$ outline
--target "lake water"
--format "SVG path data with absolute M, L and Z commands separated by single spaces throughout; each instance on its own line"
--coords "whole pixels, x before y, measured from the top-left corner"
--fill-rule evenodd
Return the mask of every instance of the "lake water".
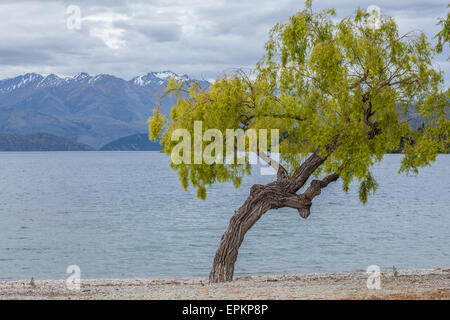
M 207 276 L 220 238 L 232 214 L 244 201 L 252 184 L 269 182 L 273 177 L 256 175 L 246 179 L 240 189 L 236 191 L 230 184 L 213 186 L 206 201 L 196 199 L 194 190 L 185 193 L 179 184 L 177 175 L 168 166 L 167 156 L 156 152 L 37 152 L 33 153 L 0 153 L 0 280 L 17 279 L 67 279 L 66 268 L 70 265 L 80 265 L 82 278 L 158 278 L 192 276 Z M 424 168 L 418 176 L 397 175 L 401 155 L 388 155 L 373 171 L 380 185 L 376 195 L 365 205 L 359 203 L 356 184 L 347 195 L 342 191 L 340 181 L 330 185 L 313 202 L 310 216 L 306 221 L 300 218 L 296 210 L 286 209 L 270 211 L 249 231 L 241 248 L 235 270 L 237 275 L 275 274 L 363 270 L 374 264 L 386 269 L 396 268 L 426 268 L 450 266 L 450 155 L 440 155 L 433 167 Z

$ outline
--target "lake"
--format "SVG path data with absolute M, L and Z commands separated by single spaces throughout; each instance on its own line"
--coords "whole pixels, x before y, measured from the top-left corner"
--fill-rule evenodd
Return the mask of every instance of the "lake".
M 82 278 L 159 278 L 197 276 L 207 276 L 219 241 L 233 213 L 244 201 L 252 184 L 270 182 L 275 177 L 256 174 L 245 179 L 240 189 L 236 190 L 229 184 L 216 185 L 210 190 L 206 201 L 195 198 L 195 190 L 183 191 L 176 175 L 168 166 L 168 158 L 158 152 L 21 152 L 0 154 L 0 280 L 23 279 L 67 279 L 66 268 L 70 265 L 79 265 Z M 314 200 L 310 217 L 305 220 L 300 218 L 296 210 L 288 208 L 270 211 L 249 231 L 241 248 L 236 266 L 236 275 L 282 274 L 364 270 L 370 265 L 378 265 L 383 269 L 450 267 L 450 155 L 440 155 L 433 166 L 422 169 L 419 175 L 397 175 L 401 155 L 386 155 L 383 161 L 373 169 L 379 184 L 378 192 L 364 205 L 358 201 L 358 186 L 353 184 L 349 193 L 344 193 L 340 182 L 332 183 Z

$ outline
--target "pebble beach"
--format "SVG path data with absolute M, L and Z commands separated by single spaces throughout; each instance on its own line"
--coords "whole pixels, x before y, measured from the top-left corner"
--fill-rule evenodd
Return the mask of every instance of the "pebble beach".
M 275 299 L 300 299 L 304 300 L 315 299 L 349 300 L 358 299 L 405 299 L 409 300 L 426 299 L 450 299 L 450 268 L 436 268 L 438 269 L 416 270 L 381 271 L 380 289 L 367 289 L 368 274 L 364 272 L 356 272 L 313 274 L 236 277 L 232 282 L 216 284 L 209 284 L 206 278 L 148 279 L 82 279 L 80 290 L 68 290 L 65 280 L 36 280 L 32 283 L 29 281 L 0 281 L 0 300 L 19 299 L 96 300 L 114 299 L 153 300 L 177 300 L 216 299 L 220 300 L 235 299 L 254 299 L 258 300 Z

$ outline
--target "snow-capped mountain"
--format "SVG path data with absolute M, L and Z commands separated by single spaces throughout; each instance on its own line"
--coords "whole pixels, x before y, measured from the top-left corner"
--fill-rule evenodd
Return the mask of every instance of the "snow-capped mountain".
M 2 80 L 0 80 L 0 92 L 2 93 L 7 92 L 11 92 L 18 89 L 23 88 L 30 86 L 36 85 L 41 81 L 45 78 L 44 77 L 38 74 L 32 73 L 28 73 L 24 75 L 23 75 L 13 78 Z
M 29 73 L 13 78 L 0 80 L 0 133 L 30 134 L 38 132 L 46 132 L 56 135 L 70 138 L 76 141 L 90 145 L 94 147 L 99 147 L 113 140 L 126 136 L 147 131 L 147 120 L 162 94 L 171 76 L 188 82 L 193 80 L 183 74 L 179 74 L 169 71 L 151 72 L 145 75 L 135 77 L 128 81 L 108 74 L 92 75 L 83 72 L 71 77 L 62 77 L 52 74 L 45 76 L 34 73 Z M 161 111 L 168 116 L 176 97 L 164 97 L 161 104 Z M 200 81 L 201 86 L 208 86 L 208 82 Z
M 42 87 L 59 86 L 68 83 L 93 83 L 97 81 L 101 81 L 107 79 L 118 79 L 123 80 L 107 74 L 101 74 L 94 76 L 92 76 L 84 72 L 82 72 L 74 76 L 62 78 L 54 74 L 47 75 L 45 77 L 39 74 L 33 73 L 29 73 L 13 78 L 0 80 L 0 94 L 3 93 L 11 92 L 17 89 L 34 86 L 37 87 Z M 149 72 L 148 74 L 134 77 L 129 82 L 142 87 L 154 85 L 156 84 L 161 85 L 166 84 L 172 77 L 178 80 L 190 81 L 191 79 L 185 74 L 178 74 L 171 71 L 161 71 L 159 72 Z
M 65 78 L 65 81 L 68 82 L 72 80 L 74 81 L 81 82 L 85 82 L 89 81 L 92 78 L 88 73 L 82 72 L 76 75 L 72 78 Z
M 157 84 L 161 85 L 167 82 L 172 77 L 178 80 L 182 80 L 189 81 L 189 77 L 185 74 L 177 74 L 171 71 L 164 71 L 160 72 L 151 72 L 145 75 L 135 77 L 130 81 L 139 86 L 147 86 Z
M 40 81 L 37 86 L 40 87 L 46 87 L 57 86 L 61 85 L 64 81 L 65 80 L 61 78 L 56 75 L 52 74 L 51 74 L 47 76 Z

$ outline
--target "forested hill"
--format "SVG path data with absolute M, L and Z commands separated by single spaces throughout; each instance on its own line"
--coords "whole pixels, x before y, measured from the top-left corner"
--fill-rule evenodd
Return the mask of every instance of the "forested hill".
M 100 149 L 102 151 L 159 151 L 163 148 L 159 143 L 153 142 L 148 139 L 148 134 L 142 133 L 144 134 L 137 134 L 121 138 L 111 142 L 107 144 Z
M 12 134 L 2 133 L 0 136 L 0 151 L 89 151 L 94 150 L 91 146 L 73 141 L 72 139 L 61 137 L 46 133 L 41 133 L 26 135 Z

